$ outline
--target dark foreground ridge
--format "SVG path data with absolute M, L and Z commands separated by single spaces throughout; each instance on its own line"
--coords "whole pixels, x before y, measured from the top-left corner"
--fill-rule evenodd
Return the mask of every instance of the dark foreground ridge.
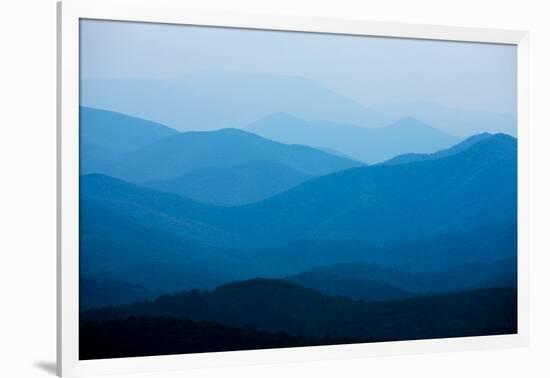
M 88 311 L 81 314 L 81 358 L 91 358 L 208 352 L 213 351 L 272 348 L 296 346 L 441 338 L 510 334 L 517 333 L 517 293 L 515 288 L 490 288 L 390 301 L 368 303 L 325 294 L 280 280 L 257 279 L 224 285 L 212 291 L 193 291 L 170 296 L 163 296 L 154 301 Z
M 132 317 L 125 319 L 121 319 L 104 322 L 88 322 L 80 330 L 80 360 L 180 354 L 278 348 L 343 344 L 355 343 L 360 341 L 344 338 L 314 338 L 301 335 L 291 336 L 283 332 L 275 333 L 270 333 L 242 327 L 235 327 L 209 322 L 157 317 Z

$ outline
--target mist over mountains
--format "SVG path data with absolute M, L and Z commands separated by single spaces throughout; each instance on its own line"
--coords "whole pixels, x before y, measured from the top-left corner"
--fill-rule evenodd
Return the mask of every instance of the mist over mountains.
M 276 102 L 284 112 L 263 113 L 272 99 L 251 103 L 251 112 L 241 112 L 242 99 L 262 89 L 262 80 L 250 82 L 250 88 L 236 88 L 233 108 L 218 109 L 213 95 L 212 112 L 199 116 L 201 109 L 193 104 L 211 93 L 187 90 L 189 108 L 181 105 L 181 82 L 164 87 L 158 82 L 147 83 L 152 89 L 174 94 L 163 115 L 171 126 L 191 120 L 204 126 L 183 132 L 137 116 L 158 120 L 148 103 L 128 101 L 146 89 L 145 83 L 94 82 L 98 94 L 111 87 L 113 98 L 86 97 L 84 103 L 107 101 L 116 110 L 129 110 L 139 104 L 142 111 L 131 115 L 81 106 L 80 245 L 81 349 L 83 358 L 96 358 L 327 344 L 514 333 L 517 321 L 517 140 L 509 134 L 484 132 L 461 138 L 409 116 L 395 121 L 305 81 L 281 78 L 281 88 L 305 87 L 335 107 L 305 106 L 312 101 L 291 96 Z M 151 348 L 142 334 L 147 333 L 166 348 Z M 388 122 L 382 127 L 365 127 L 361 120 Z M 228 129 L 220 120 L 239 123 Z M 186 343 L 167 334 L 190 338 Z
M 283 112 L 307 119 L 320 120 L 332 120 L 339 122 L 364 125 L 370 127 L 386 126 L 391 120 L 375 110 L 367 108 L 350 98 L 339 94 L 319 84 L 304 78 L 293 76 L 254 74 L 235 72 L 205 72 L 174 80 L 144 79 L 84 79 L 81 84 L 81 105 L 129 114 L 161 123 L 182 131 L 200 131 L 242 127 L 273 112 Z
M 146 189 L 108 176 L 94 175 L 83 181 L 83 200 L 89 197 L 102 200 L 103 205 L 123 203 L 127 212 L 134 208 L 140 214 L 148 221 L 159 218 L 162 210 L 169 213 L 168 221 L 176 225 L 176 220 L 192 217 L 195 223 L 205 226 L 209 230 L 223 229 L 223 235 L 233 235 L 237 238 L 248 239 L 248 245 L 273 245 L 305 238 L 317 238 L 361 240 L 377 244 L 401 240 L 409 240 L 451 230 L 462 230 L 484 224 L 511 221 L 515 218 L 517 189 L 513 184 L 517 176 L 515 157 L 517 149 L 514 138 L 496 134 L 492 138 L 481 141 L 465 151 L 445 158 L 398 165 L 380 165 L 349 169 L 309 180 L 289 190 L 262 201 L 243 206 L 224 209 L 210 205 L 204 205 L 181 197 Z M 226 243 L 222 237 L 219 243 L 215 234 L 210 231 L 204 234 L 211 244 Z M 408 211 L 403 213 L 404 205 Z M 401 190 L 406 184 L 407 190 Z
M 361 161 L 369 163 L 380 162 L 409 151 L 420 153 L 433 152 L 450 146 L 459 142 L 459 138 L 438 130 L 413 118 L 404 118 L 386 127 L 372 128 L 326 122 L 309 122 L 288 114 L 276 113 L 261 119 L 251 124 L 246 130 L 272 140 L 290 144 L 307 144 L 340 152 Z
M 223 129 L 218 131 L 200 132 L 187 132 L 168 137 L 126 154 L 123 159 L 114 168 L 113 176 L 133 181 L 144 181 L 163 180 L 176 177 L 199 169 L 211 167 L 232 167 L 244 164 L 262 162 L 286 165 L 291 169 L 311 175 L 322 175 L 353 167 L 363 165 L 358 162 L 301 145 L 286 145 L 262 138 L 254 134 L 235 129 Z
M 503 132 L 515 137 L 516 119 L 514 110 L 511 114 L 496 113 L 489 111 L 454 108 L 427 101 L 394 102 L 363 104 L 307 78 L 295 76 L 238 72 L 234 71 L 203 71 L 176 79 L 86 79 L 81 81 L 81 106 L 104 109 L 131 115 L 163 124 L 180 131 L 200 131 L 227 128 L 245 128 L 252 123 L 274 113 L 286 113 L 310 122 L 329 122 L 371 128 L 388 126 L 404 118 L 411 117 L 451 135 L 464 137 L 484 132 Z
M 389 102 L 372 106 L 382 113 L 390 117 L 402 118 L 407 116 L 412 117 L 426 123 L 437 126 L 440 130 L 463 137 L 485 132 L 492 133 L 505 133 L 513 136 L 517 136 L 517 118 L 514 108 L 508 113 L 486 111 L 481 109 L 467 109 L 445 106 L 429 101 L 416 101 L 402 102 Z
M 176 133 L 153 124 L 151 132 L 138 128 L 141 135 L 150 135 L 151 142 L 143 146 L 138 143 L 128 152 L 118 150 L 117 157 L 106 171 L 111 174 L 125 171 L 117 166 L 119 159 L 132 161 L 130 178 L 144 178 L 151 174 L 166 180 L 130 182 L 104 174 L 83 175 L 81 179 L 81 247 L 82 273 L 90 278 L 118 280 L 143 287 L 152 292 L 165 292 L 196 288 L 212 288 L 224 282 L 261 276 L 278 277 L 298 274 L 321 265 L 360 262 L 401 270 L 437 271 L 468 263 L 490 263 L 515 256 L 516 186 L 516 140 L 510 136 L 485 134 L 473 137 L 449 149 L 431 154 L 400 155 L 384 164 L 369 166 L 310 147 L 278 143 L 238 130 L 198 133 Z M 121 115 L 84 110 L 83 117 L 93 114 L 97 121 Z M 158 137 L 158 130 L 168 133 L 165 137 Z M 498 277 L 492 276 L 483 279 L 489 281 Z M 100 147 L 101 137 L 94 142 Z M 120 166 L 127 170 L 124 160 Z
M 270 197 L 276 194 L 287 190 L 315 176 L 297 170 L 280 163 L 264 162 L 251 162 L 236 166 L 224 167 L 215 166 L 198 169 L 178 177 L 155 181 L 149 181 L 144 184 L 149 187 L 162 191 L 174 193 L 201 202 L 224 206 L 236 206 L 256 202 Z

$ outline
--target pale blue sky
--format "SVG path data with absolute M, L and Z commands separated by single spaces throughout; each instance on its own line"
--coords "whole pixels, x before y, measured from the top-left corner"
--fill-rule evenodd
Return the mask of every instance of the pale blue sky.
M 121 22 L 84 20 L 81 24 L 81 78 L 179 78 L 198 72 L 223 70 L 301 76 L 320 83 L 367 106 L 395 102 L 428 101 L 451 107 L 515 114 L 516 100 L 516 47 L 509 45 L 484 44 L 303 33 Z

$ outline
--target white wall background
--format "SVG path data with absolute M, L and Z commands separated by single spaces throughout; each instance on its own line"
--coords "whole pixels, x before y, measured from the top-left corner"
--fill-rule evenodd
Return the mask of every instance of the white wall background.
M 39 377 L 53 375 L 55 356 L 55 180 L 55 0 L 19 0 L 2 2 L 0 6 L 0 55 L 0 222 L 0 377 Z M 520 349 L 382 358 L 208 370 L 185 372 L 187 377 L 292 377 L 296 376 L 339 377 L 401 377 L 546 377 L 550 376 L 550 256 L 550 200 L 550 48 L 550 26 L 545 2 L 540 0 L 413 0 L 263 0 L 181 0 L 180 3 L 196 8 L 206 8 L 387 21 L 531 30 L 531 239 L 532 243 L 531 258 L 531 347 Z M 178 377 L 182 373 L 147 375 L 158 377 Z

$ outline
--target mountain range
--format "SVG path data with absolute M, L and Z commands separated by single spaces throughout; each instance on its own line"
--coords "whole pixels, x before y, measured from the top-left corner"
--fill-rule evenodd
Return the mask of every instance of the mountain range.
M 458 143 L 461 139 L 436 129 L 413 118 L 404 118 L 386 127 L 370 128 L 330 122 L 314 121 L 307 121 L 288 114 L 276 113 L 263 118 L 249 125 L 246 130 L 269 139 L 289 144 L 305 144 L 335 151 L 367 163 L 377 163 L 407 152 L 423 153 L 434 152 Z
M 481 140 L 465 150 L 440 159 L 404 164 L 352 168 L 359 163 L 307 147 L 279 144 L 239 130 L 222 130 L 212 135 L 208 133 L 185 133 L 166 138 L 125 155 L 126 162 L 114 169 L 115 176 L 131 180 L 153 180 L 213 165 L 225 164 L 229 166 L 250 161 L 270 159 L 307 174 L 324 176 L 309 180 L 283 193 L 250 205 L 237 207 L 214 219 L 200 219 L 205 222 L 221 225 L 232 232 L 245 228 L 257 238 L 269 238 L 274 228 L 268 224 L 275 221 L 279 230 L 273 237 L 282 242 L 298 238 L 339 233 L 338 227 L 345 228 L 346 238 L 378 242 L 391 241 L 391 235 L 406 231 L 417 236 L 443 231 L 445 224 L 451 225 L 469 217 L 474 223 L 482 221 L 487 223 L 513 217 L 515 213 L 515 182 L 517 173 L 516 158 L 517 148 L 515 138 L 500 134 Z M 388 205 L 383 212 L 387 222 L 395 223 L 399 212 L 399 217 L 403 222 L 405 217 L 417 217 L 416 211 L 422 211 L 423 222 L 411 221 L 405 227 L 396 229 L 378 219 L 372 223 L 373 218 L 357 219 Z M 290 211 L 297 214 L 283 224 L 276 223 Z M 464 206 L 452 196 L 467 199 L 473 206 Z M 499 207 L 494 211 L 481 209 L 490 205 Z M 346 219 L 331 218 L 335 211 Z M 503 180 L 504 191 L 500 190 L 499 180 Z M 408 213 L 401 213 L 405 202 Z M 330 217 L 337 225 L 326 223 Z M 409 187 L 405 190 L 399 189 L 404 185 Z M 454 205 L 457 211 L 450 211 Z
M 320 84 L 305 78 L 294 76 L 226 72 L 205 72 L 170 80 L 154 79 L 82 79 L 80 87 L 81 94 L 80 101 L 83 106 L 110 110 L 156 121 L 181 131 L 201 131 L 243 127 L 273 112 L 285 112 L 310 120 L 331 120 L 338 122 L 356 124 L 372 127 L 384 126 L 390 123 L 390 119 L 383 114 L 362 105 L 350 98 L 335 92 Z
M 397 119 L 405 117 L 412 117 L 426 123 L 436 126 L 440 130 L 461 136 L 468 136 L 485 132 L 494 133 L 505 133 L 513 136 L 517 136 L 517 116 L 514 109 L 507 113 L 488 111 L 481 109 L 466 109 L 446 106 L 432 102 L 426 101 L 396 101 L 376 104 L 371 107 L 384 114 L 388 117 L 392 117 Z
M 329 141 L 348 140 L 351 147 L 354 140 L 371 147 L 362 149 L 367 154 L 378 154 L 376 149 L 387 144 L 383 149 L 388 151 L 400 144 L 399 135 L 407 134 L 407 129 L 414 134 L 435 134 L 429 137 L 415 137 L 405 138 L 409 141 L 391 153 L 396 153 L 403 149 L 437 151 L 429 154 L 402 154 L 384 162 L 389 165 L 408 161 L 431 160 L 455 154 L 492 134 L 477 135 L 448 149 L 439 149 L 438 144 L 447 144 L 454 139 L 412 119 L 406 119 L 392 126 L 386 127 L 383 133 L 353 126 L 328 124 L 329 133 L 310 133 L 316 129 L 323 130 L 322 123 L 303 127 L 309 131 L 298 138 L 324 139 L 327 145 L 316 148 L 310 146 L 280 143 L 251 133 L 235 129 L 226 129 L 208 132 L 188 132 L 182 133 L 155 123 L 116 113 L 81 107 L 81 173 L 101 173 L 193 199 L 204 203 L 225 206 L 236 206 L 261 201 L 293 188 L 312 178 L 365 165 L 357 160 L 347 157 L 354 153 L 361 155 L 361 148 L 343 153 L 334 149 L 342 146 L 332 145 Z M 254 126 L 265 131 L 276 130 L 279 123 L 271 121 Z M 296 118 L 278 114 L 273 119 L 292 120 L 305 124 Z M 123 137 L 135 129 L 133 138 Z M 338 127 L 342 127 L 341 137 L 336 137 Z M 426 147 L 426 141 L 431 141 L 431 147 Z M 383 152 L 376 160 L 388 154 Z
M 483 132 L 503 132 L 515 136 L 517 122 L 515 114 L 503 114 L 484 110 L 453 108 L 439 104 L 419 101 L 397 102 L 364 105 L 323 85 L 303 77 L 224 71 L 205 71 L 177 79 L 85 79 L 80 82 L 80 101 L 83 106 L 105 109 L 155 121 L 181 131 L 200 130 L 214 130 L 224 128 L 240 128 L 273 113 L 287 113 L 309 121 L 328 121 L 370 128 L 388 126 L 403 118 L 412 117 L 448 133 L 466 136 Z
M 313 177 L 312 175 L 294 169 L 282 164 L 267 162 L 251 162 L 240 165 L 225 167 L 216 166 L 201 168 L 175 178 L 158 181 L 151 181 L 144 183 L 148 187 L 162 191 L 173 193 L 201 202 L 221 206 L 236 206 L 260 201 L 287 190 Z
M 487 133 L 474 135 L 451 147 L 450 148 L 442 149 L 432 153 L 411 153 L 398 155 L 388 160 L 383 162 L 383 164 L 401 164 L 420 161 L 433 160 L 446 157 L 464 151 L 478 142 L 493 136 L 493 134 Z
M 516 299 L 515 290 L 510 288 L 480 289 L 462 292 L 382 302 L 372 302 L 354 301 L 343 297 L 331 296 L 281 280 L 267 279 L 256 279 L 226 284 L 211 291 L 193 291 L 161 296 L 157 300 L 121 306 L 91 310 L 82 314 L 83 323 L 93 322 L 100 323 L 137 317 L 155 317 L 210 322 L 268 332 L 283 332 L 290 335 L 303 335 L 310 337 L 350 338 L 360 341 L 384 341 L 515 333 L 517 328 Z
M 85 278 L 94 277 L 102 283 L 93 285 L 92 289 L 82 293 L 88 303 L 100 303 L 104 305 L 129 302 L 134 298 L 149 298 L 151 294 L 193 289 L 210 289 L 226 282 L 257 277 L 285 277 L 305 286 L 324 291 L 331 288 L 328 293 L 345 295 L 345 287 L 355 287 L 355 293 L 347 292 L 351 297 L 365 300 L 382 299 L 478 287 L 489 287 L 500 280 L 512 282 L 515 271 L 516 235 L 513 225 L 485 227 L 465 233 L 444 235 L 413 242 L 396 244 L 384 247 L 375 247 L 355 241 L 333 241 L 323 240 L 299 241 L 273 248 L 240 250 L 209 247 L 205 244 L 191 242 L 168 231 L 156 232 L 145 227 L 135 228 L 114 216 L 111 220 L 126 231 L 118 231 L 107 224 L 105 228 L 83 222 L 81 249 L 82 274 L 86 288 L 91 286 Z M 123 278 L 127 285 L 109 283 Z M 342 271 L 349 275 L 346 280 L 341 280 Z M 145 288 L 138 292 L 135 287 Z
M 468 263 L 443 270 L 417 273 L 363 263 L 347 263 L 319 267 L 288 277 L 287 280 L 301 286 L 318 290 L 329 295 L 337 295 L 370 302 L 405 298 L 415 296 L 469 290 L 481 287 L 501 286 L 516 287 L 513 280 L 506 282 L 507 278 L 515 275 L 517 270 L 517 263 L 515 259 L 511 258 L 491 263 Z
M 517 148 L 515 139 L 504 135 L 496 135 L 491 138 L 481 141 L 463 152 L 441 159 L 396 165 L 380 165 L 350 169 L 327 175 L 307 181 L 290 190 L 260 202 L 231 209 L 218 217 L 214 222 L 232 232 L 247 232 L 252 243 L 268 245 L 304 238 L 342 239 L 361 240 L 376 244 L 416 239 L 448 231 L 465 229 L 484 224 L 514 220 L 516 216 Z
M 517 139 L 505 134 L 478 134 L 462 140 L 409 117 L 379 128 L 354 127 L 353 119 L 375 119 L 381 115 L 296 79 L 297 91 L 307 87 L 318 96 L 334 100 L 331 107 L 306 107 L 300 97 L 302 114 L 270 113 L 245 129 L 212 127 L 227 109 L 220 107 L 199 119 L 202 131 L 181 132 L 158 123 L 110 111 L 81 107 L 79 210 L 81 345 L 82 358 L 97 358 L 261 348 L 515 333 L 517 329 Z M 189 92 L 189 104 L 180 108 L 182 120 L 195 116 L 194 102 L 208 94 L 204 89 Z M 266 84 L 260 81 L 249 88 L 235 88 L 235 110 L 242 106 L 240 101 Z M 165 87 L 155 81 L 150 88 L 178 94 L 180 82 Z M 165 117 L 179 117 L 175 112 L 182 97 L 167 104 Z M 240 114 L 239 123 L 264 111 L 260 100 L 252 112 Z M 281 98 L 281 111 L 292 111 L 293 101 Z M 146 103 L 140 116 L 158 121 Z M 331 122 L 317 120 L 311 115 L 324 113 Z M 138 98 L 144 83 L 133 83 Z M 116 106 L 136 106 L 120 100 Z M 164 347 L 150 348 L 151 341 Z M 162 99 L 151 96 L 152 104 Z
M 168 136 L 177 134 L 177 131 L 163 125 L 153 122 L 119 113 L 84 107 L 80 107 L 79 118 L 80 144 L 80 169 L 82 174 L 108 171 L 116 164 L 120 155 L 139 148 Z
M 228 239 L 236 246 L 268 246 L 300 239 L 317 238 L 340 240 L 356 240 L 376 244 L 411 240 L 451 231 L 458 231 L 486 224 L 513 221 L 516 216 L 516 141 L 511 137 L 498 135 L 481 141 L 463 152 L 441 159 L 406 164 L 374 166 L 350 169 L 309 180 L 289 190 L 262 201 L 247 205 L 228 208 L 205 205 L 178 196 L 152 190 L 102 175 L 83 177 L 81 192 L 83 200 L 93 199 L 119 213 L 122 205 L 124 215 L 152 224 L 158 221 L 167 231 L 176 228 L 179 235 L 194 235 L 194 239 L 206 241 L 212 245 L 227 245 Z
M 112 175 L 130 181 L 140 182 L 171 179 L 196 170 L 211 167 L 233 167 L 250 163 L 262 162 L 283 165 L 291 169 L 311 175 L 322 175 L 353 167 L 362 166 L 359 162 L 324 152 L 307 146 L 297 145 L 287 145 L 262 138 L 254 134 L 235 129 L 223 129 L 218 131 L 202 132 L 190 132 L 180 133 L 148 145 L 125 155 L 123 160 L 113 169 Z
M 480 138 L 466 148 L 457 148 L 437 159 L 422 159 L 404 164 L 380 165 L 349 169 L 309 180 L 273 197 L 247 205 L 228 207 L 210 205 L 99 174 L 82 176 L 80 185 L 81 271 L 83 278 L 114 279 L 141 286 L 154 293 L 200 288 L 212 288 L 225 282 L 261 276 L 274 277 L 299 274 L 322 265 L 349 263 L 364 263 L 403 271 L 430 272 L 441 271 L 465 264 L 490 263 L 515 257 L 517 244 L 516 213 L 516 144 L 515 139 L 501 134 Z M 415 292 L 415 287 L 397 285 L 392 281 L 375 280 L 376 284 L 389 285 L 406 292 Z M 494 275 L 484 277 L 485 282 L 500 279 Z M 121 292 L 119 299 L 129 297 Z

